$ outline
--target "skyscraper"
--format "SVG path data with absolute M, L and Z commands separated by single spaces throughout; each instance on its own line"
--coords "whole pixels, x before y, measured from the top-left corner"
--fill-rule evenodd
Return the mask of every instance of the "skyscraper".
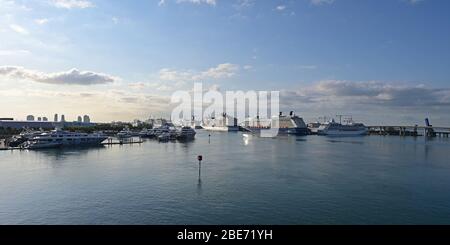
M 54 122 L 58 122 L 58 114 L 55 114 L 54 117 Z
M 61 122 L 65 122 L 65 115 L 61 115 Z
M 28 115 L 26 118 L 27 121 L 34 121 L 35 119 L 33 115 Z
M 90 117 L 88 115 L 84 115 L 83 120 L 84 123 L 90 123 Z

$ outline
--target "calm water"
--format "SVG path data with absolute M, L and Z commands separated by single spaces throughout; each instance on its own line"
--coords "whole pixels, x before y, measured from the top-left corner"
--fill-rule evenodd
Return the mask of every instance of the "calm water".
M 159 143 L 155 141 L 148 141 L 140 145 L 116 146 L 90 149 L 0 152 L 0 224 L 450 224 L 450 139 L 426 140 L 422 137 L 411 138 L 371 136 L 358 138 L 333 138 L 314 136 L 267 139 L 252 137 L 245 141 L 241 133 L 213 133 L 209 145 L 207 132 L 199 131 L 195 141 L 188 143 Z M 196 157 L 200 153 L 204 158 L 200 181 Z

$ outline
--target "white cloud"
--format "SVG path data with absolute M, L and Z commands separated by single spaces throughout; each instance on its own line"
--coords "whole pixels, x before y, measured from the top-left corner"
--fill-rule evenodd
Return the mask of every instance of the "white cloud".
M 29 80 L 40 83 L 55 84 L 83 85 L 87 85 L 102 84 L 111 83 L 118 80 L 118 78 L 105 74 L 92 72 L 88 71 L 81 71 L 74 69 L 64 72 L 50 73 L 46 73 L 38 71 L 33 70 L 29 70 L 22 67 L 8 66 L 0 66 L 0 76 L 6 76 L 11 78 Z
M 255 0 L 238 0 L 233 6 L 235 9 L 240 10 L 254 6 L 255 2 Z
M 29 11 L 33 10 L 25 5 L 17 3 L 17 1 L 9 0 L 0 0 L 0 11 L 3 10 L 9 10 L 7 11 L 14 10 Z
M 49 22 L 49 19 L 45 18 L 41 18 L 43 19 L 35 19 L 34 22 L 39 25 L 43 25 Z
M 305 70 L 312 70 L 317 69 L 317 66 L 313 65 L 303 65 L 299 66 L 300 69 Z
M 409 4 L 413 4 L 411 5 L 417 4 L 424 1 L 425 0 L 406 0 Z
M 183 3 L 188 2 L 186 3 L 201 4 L 205 4 L 215 6 L 217 4 L 217 0 L 177 0 L 177 3 Z
M 165 5 L 166 1 L 165 0 L 161 0 L 158 2 L 158 6 L 162 6 Z
M 327 81 L 321 81 L 310 87 L 295 91 L 291 90 L 287 90 L 283 92 L 283 97 L 289 101 L 294 101 L 305 104 L 324 104 L 330 106 L 338 105 L 359 106 L 405 107 L 413 107 L 415 108 L 433 106 L 450 106 L 450 89 L 440 89 L 430 88 L 423 85 L 418 85 L 414 86 L 408 85 L 399 85 L 376 81 L 355 82 L 349 81 L 329 80 Z
M 94 7 L 94 4 L 91 2 L 87 0 L 53 0 L 52 3 L 55 7 L 59 8 L 72 9 L 79 8 L 81 9 Z
M 27 55 L 31 54 L 31 52 L 27 50 L 0 50 L 0 56 L 20 56 Z
M 319 5 L 330 4 L 334 3 L 335 0 L 311 0 L 311 4 L 315 5 Z
M 199 79 L 211 79 L 211 78 L 215 79 L 228 78 L 234 76 L 239 68 L 237 65 L 228 63 L 223 63 L 225 64 L 220 64 L 216 67 L 210 68 L 210 69 L 200 74 Z
M 276 7 L 276 10 L 281 11 L 285 10 L 286 8 L 286 6 L 284 5 L 280 5 Z
M 12 24 L 8 27 L 10 27 L 10 29 L 17 33 L 24 35 L 28 35 L 29 34 L 28 30 L 21 26 L 16 24 Z
M 235 75 L 239 69 L 239 66 L 234 64 L 228 63 L 220 64 L 218 66 L 210 68 L 208 70 L 201 72 L 197 72 L 190 70 L 175 70 L 167 68 L 161 69 L 159 72 L 159 79 L 165 81 L 198 81 L 212 79 L 218 79 L 229 78 Z
M 116 17 L 112 17 L 111 20 L 112 20 L 114 24 L 118 24 L 119 23 L 119 19 Z

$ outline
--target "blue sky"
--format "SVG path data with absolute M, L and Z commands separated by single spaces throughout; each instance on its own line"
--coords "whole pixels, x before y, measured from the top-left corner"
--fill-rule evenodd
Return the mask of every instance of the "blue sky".
M 164 0 L 115 1 L 111 0 L 0 0 L 0 100 L 8 109 L 0 109 L 0 116 L 13 116 L 20 119 L 29 114 L 44 114 L 50 117 L 54 113 L 65 113 L 69 118 L 88 113 L 99 121 L 126 120 L 164 114 L 171 92 L 180 89 L 191 89 L 194 81 L 225 90 L 282 90 L 282 109 L 295 110 L 309 120 L 324 115 L 353 114 L 355 118 L 370 123 L 421 123 L 426 116 L 439 123 L 449 125 L 450 97 L 449 85 L 450 61 L 450 2 L 445 0 L 374 0 L 370 1 L 332 0 Z

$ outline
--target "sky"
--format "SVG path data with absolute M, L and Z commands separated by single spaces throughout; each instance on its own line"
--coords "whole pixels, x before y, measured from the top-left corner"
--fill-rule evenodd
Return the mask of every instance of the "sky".
M 93 121 L 102 122 L 145 119 L 151 116 L 168 116 L 172 107 L 170 96 L 177 90 L 192 90 L 194 82 L 203 82 L 203 88 L 222 91 L 233 90 L 280 91 L 281 109 L 285 111 L 293 110 L 308 121 L 315 121 L 320 116 L 352 115 L 355 120 L 370 124 L 423 124 L 424 117 L 429 117 L 434 125 L 450 126 L 450 1 L 442 0 L 229 0 L 0 0 L 0 117 L 13 117 L 20 120 L 30 114 L 52 118 L 54 113 L 65 114 L 66 120 L 76 120 L 77 116 L 88 114 Z

